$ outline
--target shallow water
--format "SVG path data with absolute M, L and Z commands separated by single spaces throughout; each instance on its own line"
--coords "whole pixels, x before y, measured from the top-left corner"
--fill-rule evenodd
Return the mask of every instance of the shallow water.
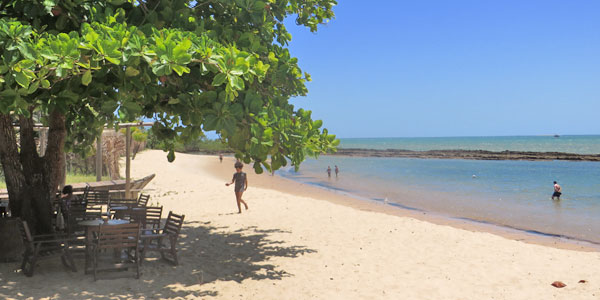
M 299 172 L 288 169 L 279 171 L 280 175 L 295 180 L 327 188 L 346 192 L 355 196 L 388 203 L 392 210 L 395 206 L 426 211 L 454 218 L 465 218 L 533 232 L 562 236 L 596 243 L 600 242 L 600 162 L 544 161 L 485 161 L 463 160 L 320 156 L 319 160 L 310 159 L 303 163 Z M 560 201 L 551 201 L 554 179 L 563 186 L 563 195 Z M 328 165 L 333 169 L 336 164 L 341 170 L 339 177 L 328 178 L 326 171 Z

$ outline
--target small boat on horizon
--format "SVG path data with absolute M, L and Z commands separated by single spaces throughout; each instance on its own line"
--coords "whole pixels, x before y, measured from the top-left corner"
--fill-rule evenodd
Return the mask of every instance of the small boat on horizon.
M 561 136 L 557 134 L 554 135 L 555 138 L 559 138 Z

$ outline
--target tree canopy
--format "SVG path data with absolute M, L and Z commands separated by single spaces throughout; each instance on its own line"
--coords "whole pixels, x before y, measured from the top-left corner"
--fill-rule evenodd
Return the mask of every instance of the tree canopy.
M 274 169 L 286 164 L 286 156 L 296 166 L 307 156 L 334 150 L 337 143 L 334 136 L 321 129 L 322 121 L 312 121 L 310 111 L 296 110 L 288 102 L 290 97 L 306 95 L 305 81 L 311 78 L 299 68 L 297 59 L 292 57 L 285 47 L 292 38 L 282 21 L 288 16 L 295 15 L 297 24 L 316 32 L 318 25 L 332 18 L 335 1 L 314 0 L 296 1 L 215 0 L 211 1 L 161 0 L 153 1 L 113 1 L 55 0 L 33 1 L 4 1 L 0 10 L 0 49 L 2 56 L 0 67 L 0 113 L 27 116 L 35 110 L 46 112 L 57 110 L 66 116 L 68 146 L 75 142 L 80 146 L 90 145 L 103 125 L 144 117 L 155 119 L 154 133 L 163 139 L 198 137 L 204 131 L 217 131 L 246 163 L 254 161 L 267 166 L 267 157 L 271 155 Z M 167 150 L 172 150 L 172 143 L 165 143 Z M 255 169 L 260 172 L 260 165 L 255 163 Z
M 5 173 L 12 214 L 27 220 L 41 232 L 50 227 L 51 219 L 49 200 L 55 192 L 64 169 L 64 151 L 84 151 L 90 147 L 104 126 L 146 118 L 154 119 L 153 134 L 162 140 L 170 162 L 174 159 L 174 140 L 198 138 L 205 131 L 216 131 L 241 160 L 247 163 L 254 162 L 255 171 L 261 174 L 263 167 L 277 169 L 290 161 L 296 168 L 307 156 L 334 151 L 339 141 L 324 128 L 321 120 L 312 120 L 310 111 L 295 108 L 288 102 L 291 97 L 307 95 L 305 83 L 311 78 L 298 67 L 298 59 L 291 56 L 287 47 L 292 37 L 284 24 L 286 17 L 294 17 L 297 25 L 316 31 L 317 26 L 333 18 L 334 0 L 218 0 L 198 1 L 176 0 L 5 0 L 0 3 L 0 160 Z M 42 117 L 41 121 L 49 127 L 46 153 L 38 154 L 35 146 L 34 115 Z M 13 127 L 19 125 L 19 140 Z

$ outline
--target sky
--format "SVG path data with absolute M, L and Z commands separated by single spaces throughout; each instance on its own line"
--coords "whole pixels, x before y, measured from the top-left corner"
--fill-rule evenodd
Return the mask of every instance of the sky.
M 504 1 L 460 0 L 431 0 L 415 1 L 373 0 L 369 1 L 339 0 L 334 10 L 336 17 L 313 34 L 305 27 L 296 26 L 292 18 L 285 21 L 293 39 L 289 46 L 292 55 L 298 58 L 301 69 L 311 74 L 312 82 L 307 83 L 309 95 L 290 100 L 296 107 L 313 110 L 313 119 L 322 119 L 326 128 L 341 138 L 366 137 L 414 137 L 600 134 L 600 0 L 556 1 L 552 0 Z

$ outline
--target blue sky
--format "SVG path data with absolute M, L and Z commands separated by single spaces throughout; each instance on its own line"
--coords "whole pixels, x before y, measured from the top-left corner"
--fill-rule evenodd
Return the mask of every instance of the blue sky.
M 308 83 L 309 95 L 291 100 L 296 106 L 312 110 L 314 119 L 322 119 L 329 130 L 340 137 L 417 137 L 571 134 L 600 134 L 600 0 L 550 1 L 519 1 L 445 0 L 411 1 L 374 0 L 370 1 L 340 0 L 335 8 L 336 18 L 313 34 L 306 28 L 295 26 L 293 20 L 288 20 L 287 25 L 293 37 L 290 47 L 293 56 L 298 57 L 301 68 L 311 74 L 313 81 Z

